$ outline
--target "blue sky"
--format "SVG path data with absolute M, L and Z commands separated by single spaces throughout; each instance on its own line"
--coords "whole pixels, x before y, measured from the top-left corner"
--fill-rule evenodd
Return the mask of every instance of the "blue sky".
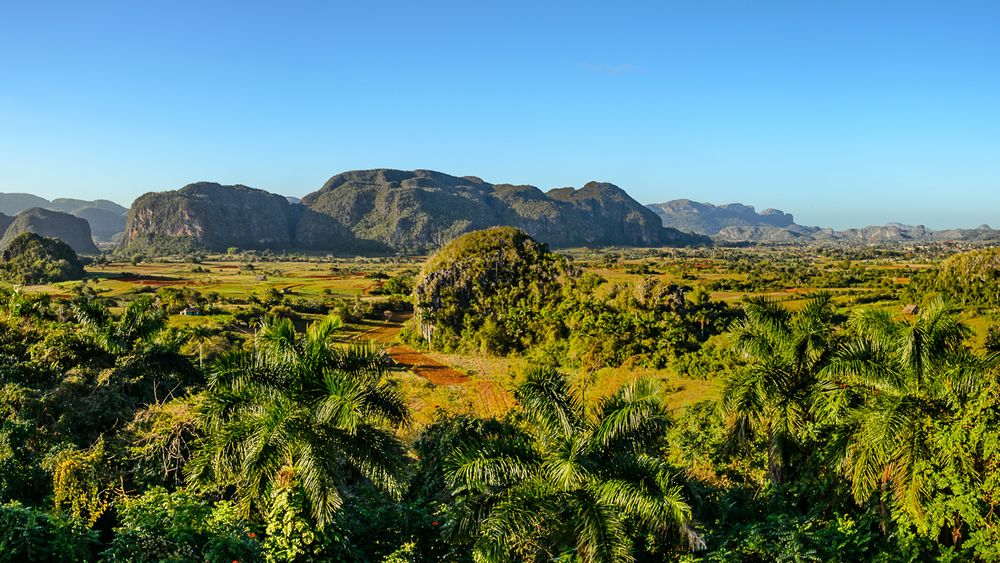
M 800 223 L 844 227 L 898 221 L 938 227 L 1000 223 L 1000 3 L 994 2 L 481 2 L 0 2 L 0 192 L 26 191 L 49 197 L 111 198 L 126 204 L 145 191 L 173 189 L 199 179 L 244 184 L 288 195 L 304 196 L 339 171 L 370 167 L 426 168 L 498 182 L 529 183 L 545 189 L 601 180 L 617 183 L 644 204 L 683 197 L 715 203 L 737 202 L 792 211 Z

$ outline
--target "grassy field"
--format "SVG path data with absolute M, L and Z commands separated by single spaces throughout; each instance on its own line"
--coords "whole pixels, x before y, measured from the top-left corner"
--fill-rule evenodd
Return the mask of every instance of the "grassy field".
M 913 272 L 933 266 L 933 260 L 907 254 L 895 259 L 841 260 L 802 250 L 765 249 L 666 251 L 594 251 L 578 249 L 565 252 L 585 271 L 598 275 L 612 284 L 633 282 L 649 277 L 682 285 L 708 288 L 713 299 L 736 305 L 748 294 L 759 293 L 780 301 L 793 310 L 802 307 L 816 291 L 829 291 L 845 313 L 858 305 L 860 299 L 906 285 Z M 373 300 L 372 290 L 379 286 L 378 274 L 417 273 L 423 257 L 352 259 L 317 257 L 301 260 L 264 261 L 222 256 L 199 262 L 116 262 L 88 266 L 88 280 L 25 288 L 28 292 L 45 292 L 57 297 L 68 297 L 83 282 L 100 295 L 122 301 L 157 292 L 165 287 L 184 288 L 215 296 L 216 314 L 201 316 L 170 315 L 170 325 L 181 328 L 194 324 L 226 325 L 251 296 L 277 292 L 286 298 L 323 302 L 334 299 Z M 429 353 L 431 359 L 469 377 L 459 385 L 435 385 L 411 371 L 400 369 L 393 375 L 410 400 L 417 428 L 429 423 L 442 411 L 488 415 L 504 413 L 514 402 L 511 392 L 527 362 L 522 358 L 501 358 L 473 355 Z M 721 381 L 680 378 L 670 369 L 605 368 L 594 372 L 569 374 L 589 401 L 601 399 L 629 380 L 642 376 L 663 380 L 668 391 L 671 409 L 718 397 Z M 873 282 L 840 287 L 809 284 L 786 287 L 768 279 L 783 268 L 808 270 L 818 279 L 849 271 Z M 344 341 L 362 339 L 377 333 L 379 346 L 393 345 L 398 328 L 391 330 L 378 321 L 362 321 L 344 327 Z M 963 317 L 976 332 L 975 341 L 981 346 L 987 329 L 1000 318 L 997 311 L 969 310 Z M 898 312 L 904 303 L 896 299 L 876 299 L 871 305 Z M 732 288 L 764 279 L 765 288 L 759 291 Z M 323 315 L 304 314 L 302 324 Z

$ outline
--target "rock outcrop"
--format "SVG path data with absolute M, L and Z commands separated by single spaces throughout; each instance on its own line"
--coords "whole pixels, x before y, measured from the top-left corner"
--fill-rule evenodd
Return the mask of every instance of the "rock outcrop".
M 97 254 L 99 251 L 94 242 L 89 224 L 85 219 L 66 213 L 36 207 L 25 210 L 11 218 L 0 241 L 0 248 L 4 248 L 15 238 L 19 235 L 26 232 L 35 233 L 44 237 L 61 240 L 70 246 L 78 254 Z M 8 221 L 2 220 L 0 224 Z

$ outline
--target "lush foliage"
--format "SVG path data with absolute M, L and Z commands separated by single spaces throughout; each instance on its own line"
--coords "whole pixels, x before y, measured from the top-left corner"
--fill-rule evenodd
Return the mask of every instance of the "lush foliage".
M 57 514 L 53 515 L 39 509 L 23 506 L 17 503 L 8 503 L 0 507 L 0 561 L 21 562 L 36 561 L 40 562 L 57 561 L 82 561 L 90 558 L 97 543 L 97 534 L 86 527 L 82 522 Z
M 936 288 L 958 299 L 963 303 L 987 306 L 1000 306 L 1000 248 L 989 248 L 957 254 L 951 257 L 943 263 L 934 282 Z
M 262 560 L 261 546 L 247 521 L 239 517 L 238 512 L 231 503 L 224 501 L 212 505 L 183 489 L 170 492 L 162 488 L 154 488 L 137 497 L 124 497 L 118 504 L 120 524 L 115 530 L 114 539 L 102 555 L 108 561 L 238 561 L 249 562 Z
M 755 299 L 747 303 L 747 319 L 737 327 L 737 344 L 753 361 L 727 383 L 725 409 L 729 438 L 759 453 L 764 470 L 759 477 L 747 470 L 740 478 L 764 490 L 766 504 L 742 500 L 741 512 L 764 509 L 771 528 L 762 531 L 753 521 L 730 527 L 735 536 L 721 541 L 738 547 L 720 550 L 728 558 L 745 557 L 747 545 L 765 541 L 823 559 L 852 552 L 870 559 L 901 560 L 931 557 L 994 560 L 997 523 L 993 514 L 999 434 L 990 428 L 996 415 L 993 398 L 999 390 L 994 357 L 975 353 L 968 345 L 969 329 L 958 320 L 957 311 L 938 299 L 912 320 L 899 320 L 882 310 L 862 309 L 853 314 L 841 333 L 833 334 L 824 297 L 794 315 L 769 302 Z M 796 467 L 794 474 L 781 473 L 783 467 Z
M 0 279 L 16 284 L 31 285 L 78 279 L 84 276 L 84 270 L 74 250 L 68 245 L 60 240 L 48 238 L 29 232 L 24 232 L 16 237 L 4 248 L 0 265 Z
M 700 342 L 724 328 L 733 317 L 724 304 L 712 301 L 706 291 L 695 291 L 688 300 L 686 288 L 648 277 L 636 282 L 610 284 L 595 274 L 580 274 L 564 257 L 551 253 L 522 232 L 511 228 L 499 228 L 467 234 L 446 246 L 427 262 L 415 291 L 418 334 L 411 333 L 411 342 L 447 350 L 462 349 L 495 354 L 526 352 L 539 363 L 588 369 L 629 364 L 661 367 L 674 357 L 699 348 Z
M 529 371 L 516 393 L 521 409 L 511 415 L 512 421 L 470 431 L 445 462 L 445 475 L 455 497 L 446 532 L 453 541 L 471 543 L 476 561 L 536 560 L 575 554 L 584 561 L 630 561 L 639 541 L 676 535 L 678 526 L 688 534 L 694 547 L 702 546 L 700 538 L 690 528 L 691 510 L 676 479 L 677 472 L 661 456 L 668 417 L 654 382 L 639 379 L 603 401 L 590 413 L 559 372 L 543 368 Z
M 211 368 L 207 382 L 208 392 L 202 410 L 204 438 L 189 469 L 194 482 L 234 487 L 241 513 L 246 517 L 267 511 L 272 498 L 300 489 L 305 510 L 320 529 L 332 521 L 336 511 L 343 503 L 343 487 L 354 478 L 364 478 L 395 494 L 401 488 L 398 477 L 404 461 L 404 448 L 392 431 L 408 423 L 408 408 L 399 393 L 387 379 L 385 357 L 378 351 L 364 347 L 341 348 L 333 346 L 330 337 L 341 325 L 338 319 L 330 318 L 312 325 L 304 335 L 297 334 L 290 320 L 280 319 L 265 323 L 257 334 L 251 350 L 234 351 L 218 359 Z
M 288 290 L 281 269 L 254 254 L 254 268 L 225 264 L 250 280 L 252 292 L 203 291 L 182 282 L 109 296 L 99 280 L 59 288 L 69 296 L 0 289 L 0 560 L 211 561 L 773 561 L 990 561 L 999 559 L 1000 399 L 997 310 L 987 308 L 991 282 L 968 290 L 975 307 L 939 298 L 941 271 L 958 272 L 966 257 L 936 268 L 895 267 L 876 249 L 823 251 L 821 266 L 796 255 L 753 261 L 734 249 L 706 249 L 696 258 L 638 253 L 554 255 L 516 230 L 467 239 L 431 261 L 418 282 L 418 313 L 434 323 L 431 345 L 467 356 L 428 354 L 458 368 L 474 360 L 499 373 L 473 373 L 461 387 L 434 384 L 393 367 L 382 350 L 360 339 L 389 331 L 407 307 L 400 297 L 375 297 L 362 286 L 405 290 L 409 270 L 372 262 L 370 280 L 352 272 L 355 293 Z M 433 414 L 425 403 L 433 393 L 465 397 L 487 391 L 503 385 L 505 405 L 481 417 L 474 408 Z M 708 292 L 712 283 L 780 287 L 799 278 L 831 290 L 769 293 L 767 297 Z M 210 262 L 176 266 L 199 276 L 216 275 L 222 269 Z M 212 318 L 180 317 L 175 312 L 194 304 Z M 690 384 L 705 384 L 691 400 L 677 402 Z M 722 277 L 717 268 L 727 259 L 738 277 Z M 339 275 L 327 264 L 313 264 L 318 276 Z M 468 358 L 483 351 L 512 357 Z
M 417 321 L 421 335 L 430 343 L 446 347 L 464 346 L 478 348 L 485 352 L 506 352 L 523 349 L 538 339 L 532 317 L 559 289 L 558 279 L 563 265 L 560 259 L 523 232 L 509 227 L 498 227 L 464 235 L 445 246 L 428 261 L 415 288 Z

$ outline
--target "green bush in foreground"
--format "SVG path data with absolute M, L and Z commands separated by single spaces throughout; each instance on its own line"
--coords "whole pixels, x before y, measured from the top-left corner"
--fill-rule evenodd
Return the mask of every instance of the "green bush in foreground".
M 87 561 L 93 558 L 92 551 L 97 542 L 97 533 L 87 529 L 86 525 L 80 521 L 51 514 L 36 508 L 22 506 L 18 503 L 8 503 L 0 507 L 0 561 L 20 562 L 31 561 Z
M 143 562 L 166 561 L 239 561 L 244 563 L 262 561 L 261 546 L 248 522 L 239 517 L 236 507 L 231 502 L 221 501 L 212 505 L 183 489 L 171 493 L 158 487 L 149 490 L 140 496 L 122 499 L 117 505 L 120 524 L 115 530 L 115 536 L 109 548 L 101 554 L 106 561 L 130 561 Z

